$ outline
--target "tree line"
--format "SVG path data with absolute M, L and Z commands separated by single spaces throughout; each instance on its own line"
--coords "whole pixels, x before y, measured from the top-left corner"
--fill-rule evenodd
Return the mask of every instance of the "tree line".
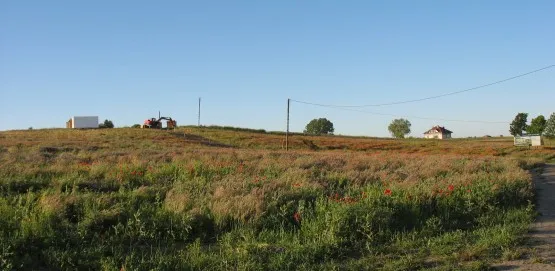
M 536 134 L 548 137 L 555 137 L 555 113 L 552 113 L 548 120 L 542 115 L 537 116 L 531 120 L 530 124 L 527 123 L 528 113 L 518 113 L 515 118 L 511 123 L 509 129 L 510 134 L 514 136 L 521 136 L 525 132 L 528 134 Z M 325 118 L 318 118 L 310 121 L 306 126 L 304 132 L 305 134 L 318 135 L 328 135 L 334 133 L 334 127 L 332 122 Z M 400 119 L 395 119 L 388 125 L 388 130 L 393 137 L 398 138 L 403 138 L 411 132 L 411 122 L 402 118 Z
M 305 134 L 318 135 L 332 135 L 334 132 L 334 128 L 333 123 L 329 120 L 325 118 L 318 118 L 310 121 L 306 126 L 304 132 Z M 403 138 L 412 131 L 410 129 L 411 125 L 410 121 L 401 118 L 401 119 L 394 119 L 388 127 L 389 132 L 391 133 L 393 137 L 399 138 Z
M 509 130 L 511 135 L 516 136 L 522 136 L 525 132 L 528 134 L 533 134 L 542 135 L 548 137 L 555 137 L 555 113 L 552 113 L 547 121 L 543 115 L 539 115 L 531 120 L 530 124 L 527 123 L 528 113 L 518 113 L 513 120 L 510 125 Z

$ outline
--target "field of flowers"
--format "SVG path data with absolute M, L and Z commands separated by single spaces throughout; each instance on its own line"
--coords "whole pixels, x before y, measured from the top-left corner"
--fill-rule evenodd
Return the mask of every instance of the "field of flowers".
M 534 216 L 533 203 L 534 193 L 528 169 L 542 162 L 544 158 L 518 159 L 508 156 L 416 153 L 402 149 L 374 151 L 328 150 L 314 151 L 300 149 L 289 151 L 231 146 L 197 134 L 174 135 L 164 131 L 134 131 L 130 129 L 86 131 L 25 131 L 0 133 L 0 269 L 115 270 L 383 270 L 435 269 L 440 270 L 486 270 L 491 260 L 519 258 L 518 246 Z

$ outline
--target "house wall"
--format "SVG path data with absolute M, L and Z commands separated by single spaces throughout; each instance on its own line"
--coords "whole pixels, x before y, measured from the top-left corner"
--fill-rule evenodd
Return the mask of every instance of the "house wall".
M 451 138 L 451 134 L 433 133 L 431 134 L 426 134 L 425 133 L 424 138 L 429 139 L 447 139 Z
M 440 133 L 433 133 L 429 134 L 425 134 L 424 137 L 428 139 L 442 139 L 443 137 L 444 136 Z
M 98 116 L 76 116 L 71 119 L 72 128 L 98 128 L 99 125 Z

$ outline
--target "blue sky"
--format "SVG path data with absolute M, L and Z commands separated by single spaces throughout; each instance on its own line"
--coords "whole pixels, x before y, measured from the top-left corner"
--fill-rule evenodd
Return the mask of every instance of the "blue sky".
M 131 125 L 157 115 L 158 111 L 177 119 L 179 125 L 196 124 L 198 96 L 203 98 L 201 123 L 278 130 L 285 130 L 286 98 L 326 104 L 371 104 L 413 99 L 466 89 L 555 64 L 555 1 L 125 1 L 16 1 L 0 1 L 0 71 L 1 115 L 0 130 L 55 127 L 62 127 L 72 115 L 97 115 L 102 119 L 110 119 L 118 126 Z M 530 117 L 555 111 L 555 67 L 526 77 L 479 90 L 417 103 L 361 109 L 368 111 L 400 115 L 448 119 L 503 121 L 510 122 L 518 112 L 529 112 Z M 338 134 L 388 136 L 387 126 L 394 117 L 339 110 L 292 103 L 291 114 L 291 131 L 301 131 L 312 118 L 326 117 L 333 122 Z M 437 123 L 453 131 L 455 137 L 508 134 L 508 124 L 469 123 L 414 119 L 410 118 L 413 136 L 418 136 Z

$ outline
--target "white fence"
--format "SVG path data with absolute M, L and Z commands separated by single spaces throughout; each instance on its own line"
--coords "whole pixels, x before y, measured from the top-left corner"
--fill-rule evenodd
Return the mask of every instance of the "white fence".
M 523 146 L 527 147 L 532 146 L 541 146 L 542 144 L 541 136 L 539 135 L 525 135 L 521 136 L 515 136 L 514 139 L 514 145 L 517 146 Z

